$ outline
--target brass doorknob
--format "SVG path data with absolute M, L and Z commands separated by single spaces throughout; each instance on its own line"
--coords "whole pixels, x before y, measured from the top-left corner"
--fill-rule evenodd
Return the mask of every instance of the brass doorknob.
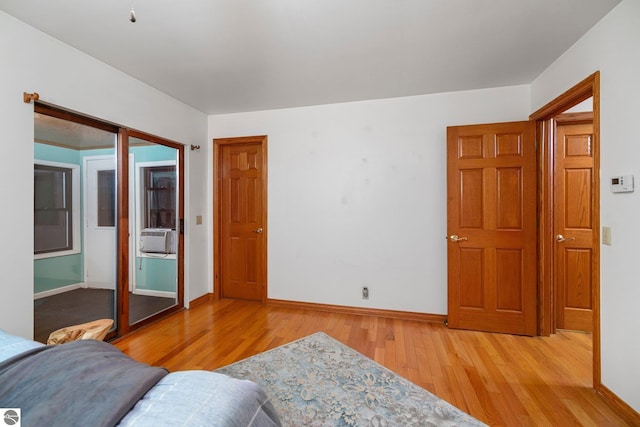
M 561 234 L 559 234 L 555 236 L 556 243 L 557 242 L 562 242 L 575 240 L 575 238 L 574 237 L 568 238 L 565 237 Z
M 467 241 L 469 239 L 466 237 L 460 237 L 457 235 L 454 234 L 450 236 L 449 239 L 453 242 Z
M 263 228 L 259 228 L 253 231 L 258 234 L 262 234 L 263 232 Z

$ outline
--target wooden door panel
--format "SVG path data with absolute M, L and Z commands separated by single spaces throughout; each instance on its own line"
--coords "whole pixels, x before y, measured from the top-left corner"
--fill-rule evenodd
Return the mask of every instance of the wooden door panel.
M 587 249 L 573 249 L 569 248 L 564 251 L 565 280 L 564 280 L 565 285 L 562 297 L 563 305 L 563 327 L 583 331 L 592 331 L 592 251 Z
M 522 134 L 518 132 L 515 133 L 508 133 L 496 134 L 496 146 L 495 153 L 497 158 L 513 156 L 522 156 Z
M 562 235 L 566 240 L 556 242 L 555 251 L 554 273 L 556 314 L 556 326 L 561 329 L 592 331 L 592 319 L 593 247 L 595 239 L 594 234 L 594 201 L 593 190 L 594 184 L 592 123 L 564 124 L 557 124 L 556 131 L 554 214 L 555 236 Z
M 482 248 L 460 248 L 459 252 L 460 260 L 460 282 L 467 284 L 463 292 L 459 287 L 457 293 L 459 296 L 461 307 L 468 308 L 482 309 L 484 306 L 484 276 L 483 272 L 484 262 L 484 252 Z
M 513 283 L 522 283 L 523 256 L 522 251 L 517 249 L 496 249 L 496 311 L 509 311 L 522 313 L 523 309 L 523 298 L 521 286 L 513 286 Z
M 591 192 L 592 172 L 592 168 L 578 168 L 568 169 L 565 169 L 564 189 L 565 197 L 565 215 L 564 224 L 565 228 L 580 229 L 585 229 L 591 232 L 592 226 L 592 203 Z
M 581 130 L 586 130 L 586 133 L 577 133 L 565 135 L 562 141 L 564 152 L 564 157 L 568 160 L 574 157 L 581 159 L 586 156 L 591 158 L 592 152 L 592 138 L 591 129 L 581 127 Z
M 448 322 L 450 327 L 530 335 L 535 335 L 537 323 L 536 306 L 537 277 L 536 260 L 536 170 L 535 125 L 532 121 L 496 124 L 450 127 L 447 131 L 448 234 L 460 236 L 461 240 L 449 239 L 448 248 Z
M 483 208 L 482 189 L 483 185 L 483 169 L 468 169 L 459 171 L 460 187 L 461 188 L 459 200 L 460 208 L 460 226 L 467 229 L 473 228 L 477 229 L 481 229 L 484 221 L 483 212 Z
M 522 207 L 521 203 L 514 203 L 514 200 L 518 201 L 523 199 L 522 191 L 523 191 L 521 168 L 497 168 L 497 189 L 496 214 L 496 229 L 503 230 L 522 230 L 523 226 L 522 221 Z

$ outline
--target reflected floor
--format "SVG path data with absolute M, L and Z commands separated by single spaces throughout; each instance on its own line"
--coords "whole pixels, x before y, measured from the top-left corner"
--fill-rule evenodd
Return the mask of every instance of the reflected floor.
M 45 343 L 50 333 L 58 329 L 103 318 L 113 318 L 114 296 L 114 291 L 106 289 L 86 289 L 82 288 L 56 295 L 34 300 L 34 340 Z M 158 312 L 175 305 L 175 299 L 171 298 L 138 295 L 130 293 L 130 311 L 129 316 L 131 324 Z

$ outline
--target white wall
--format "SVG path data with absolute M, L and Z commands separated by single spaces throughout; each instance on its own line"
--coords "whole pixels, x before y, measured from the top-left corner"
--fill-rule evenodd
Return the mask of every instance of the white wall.
M 446 126 L 501 121 L 526 120 L 529 113 L 529 86 L 512 87 L 300 108 L 209 116 L 209 138 L 268 134 L 268 298 L 439 314 L 447 313 L 446 242 Z M 370 288 L 370 300 L 360 299 L 363 284 Z
M 3 226 L 3 243 L 0 247 L 0 269 L 2 276 L 0 283 L 0 328 L 12 333 L 28 337 L 33 335 L 33 106 L 22 102 L 22 92 L 38 92 L 43 100 L 60 106 L 187 144 L 204 144 L 207 136 L 207 120 L 205 115 L 110 67 L 26 25 L 0 11 L 0 119 L 2 134 L 0 142 L 4 155 L 4 167 L 0 169 L 4 198 L 0 212 L 0 222 Z M 187 295 L 194 298 L 207 292 L 207 265 L 195 257 L 189 257 Z M 187 192 L 190 216 L 206 214 L 204 185 Z M 206 162 L 187 150 L 188 162 L 188 185 L 197 182 L 197 176 L 205 176 Z M 206 253 L 206 246 L 199 238 L 189 239 L 189 235 L 200 233 L 187 216 L 187 255 Z
M 640 184 L 640 140 L 637 127 L 640 112 L 640 3 L 636 0 L 624 0 L 569 50 L 532 83 L 532 112 L 597 70 L 601 70 L 601 225 L 612 227 L 612 246 L 601 246 L 601 305 L 602 383 L 635 409 L 640 412 L 640 339 L 636 336 L 640 321 L 638 308 L 640 301 L 640 265 L 638 261 L 640 234 L 640 190 L 627 194 L 612 194 L 606 182 L 610 176 L 620 174 L 635 174 L 636 185 Z

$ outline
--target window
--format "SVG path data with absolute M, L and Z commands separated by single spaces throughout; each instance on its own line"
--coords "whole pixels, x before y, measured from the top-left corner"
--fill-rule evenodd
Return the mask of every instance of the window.
M 152 166 L 143 168 L 144 184 L 144 209 L 143 228 L 159 228 L 176 229 L 176 168 L 174 164 L 173 166 Z
M 47 162 L 34 163 L 34 254 L 53 254 L 58 255 L 62 252 L 67 253 L 78 249 L 76 244 L 79 240 L 79 230 L 77 226 L 78 205 L 77 182 L 78 166 Z
M 115 170 L 99 170 L 97 173 L 97 205 L 97 222 L 99 227 L 115 227 L 115 223 L 116 211 L 115 213 L 116 183 Z

